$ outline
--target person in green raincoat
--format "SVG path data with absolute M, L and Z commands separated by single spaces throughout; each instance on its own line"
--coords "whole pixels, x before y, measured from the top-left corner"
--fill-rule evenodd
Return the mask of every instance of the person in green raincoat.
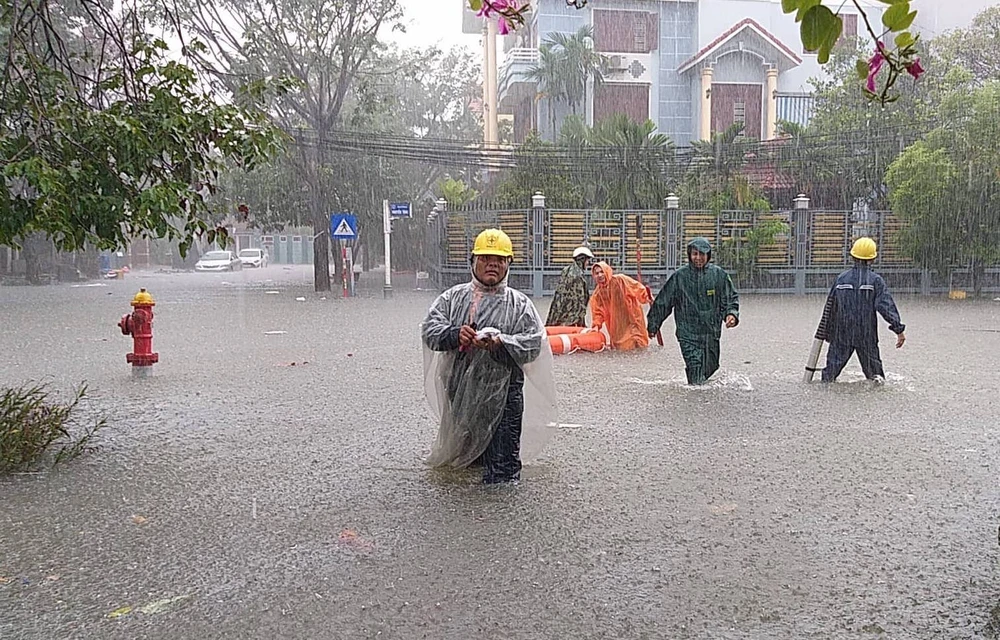
M 647 314 L 647 329 L 650 336 L 654 336 L 671 313 L 675 313 L 676 335 L 685 363 L 688 383 L 693 385 L 704 384 L 719 368 L 721 327 L 733 328 L 739 324 L 739 298 L 728 273 L 719 266 L 711 264 L 711 244 L 704 238 L 695 238 L 687 246 L 688 263 L 677 270 L 668 280 L 656 297 Z

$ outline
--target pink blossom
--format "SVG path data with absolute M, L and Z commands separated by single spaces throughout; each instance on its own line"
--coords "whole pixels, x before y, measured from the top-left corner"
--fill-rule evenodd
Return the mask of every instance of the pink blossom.
M 480 9 L 477 13 L 477 17 L 489 18 L 494 11 L 501 12 L 508 8 L 509 0 L 484 0 Z
M 880 71 L 886 59 L 884 52 L 884 44 L 878 40 L 876 52 L 868 61 L 869 73 L 867 77 L 866 86 L 869 92 L 874 93 L 876 88 L 876 77 Z
M 508 19 L 502 16 L 498 18 L 498 35 L 507 35 L 510 30 L 510 25 Z
M 919 57 L 910 62 L 905 65 L 906 71 L 915 79 L 919 79 L 921 75 L 925 74 L 925 69 L 922 67 L 921 62 Z
M 493 10 L 493 6 L 492 3 L 484 1 L 476 15 L 483 18 L 489 18 Z

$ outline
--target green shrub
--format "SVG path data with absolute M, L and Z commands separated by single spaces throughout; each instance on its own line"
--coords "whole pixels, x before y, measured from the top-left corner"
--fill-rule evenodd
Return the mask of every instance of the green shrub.
M 76 429 L 79 404 L 87 394 L 86 384 L 80 387 L 71 401 L 65 404 L 53 399 L 45 384 L 32 384 L 20 387 L 0 389 L 0 474 L 25 471 L 35 468 L 47 460 L 48 454 L 55 453 L 51 460 L 53 465 L 75 458 L 85 451 L 92 449 L 98 431 L 107 425 L 103 418 L 87 428 Z

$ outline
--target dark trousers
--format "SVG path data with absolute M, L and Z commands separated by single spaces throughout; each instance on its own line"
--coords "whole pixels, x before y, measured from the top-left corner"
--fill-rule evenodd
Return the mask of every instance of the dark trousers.
M 720 340 L 710 334 L 693 338 L 678 338 L 679 343 L 685 363 L 685 370 L 688 383 L 692 385 L 701 385 L 719 369 L 720 351 Z
M 483 482 L 489 484 L 519 480 L 522 465 L 519 454 L 524 404 L 523 395 L 523 382 L 512 381 L 508 388 L 506 402 L 502 417 L 487 448 L 480 458 L 483 465 Z
M 826 365 L 822 373 L 822 382 L 834 382 L 840 374 L 856 350 L 864 374 L 867 379 L 872 380 L 877 377 L 884 378 L 884 371 L 877 343 L 864 346 L 856 346 L 851 344 L 834 341 L 830 343 L 826 360 Z

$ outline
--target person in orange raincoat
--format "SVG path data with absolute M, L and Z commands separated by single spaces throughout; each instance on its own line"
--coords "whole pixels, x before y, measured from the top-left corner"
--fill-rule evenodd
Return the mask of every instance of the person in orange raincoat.
M 645 348 L 650 344 L 646 326 L 646 317 L 641 305 L 653 302 L 648 289 L 641 283 L 623 274 L 615 274 L 610 266 L 604 262 L 597 262 L 592 268 L 592 274 L 597 286 L 590 300 L 590 309 L 592 316 L 592 327 L 597 328 L 606 327 L 612 348 L 619 350 L 629 350 Z

